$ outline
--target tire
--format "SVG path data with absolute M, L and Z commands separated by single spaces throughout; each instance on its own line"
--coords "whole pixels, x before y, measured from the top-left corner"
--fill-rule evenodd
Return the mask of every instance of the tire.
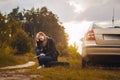
M 86 68 L 87 66 L 87 62 L 83 57 L 82 59 L 82 68 Z

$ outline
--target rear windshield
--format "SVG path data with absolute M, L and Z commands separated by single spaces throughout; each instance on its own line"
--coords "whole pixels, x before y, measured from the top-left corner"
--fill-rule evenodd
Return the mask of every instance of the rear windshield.
M 120 26 L 93 26 L 94 29 L 106 28 L 120 28 Z
M 110 26 L 108 27 L 104 27 L 107 28 L 120 28 L 120 26 Z

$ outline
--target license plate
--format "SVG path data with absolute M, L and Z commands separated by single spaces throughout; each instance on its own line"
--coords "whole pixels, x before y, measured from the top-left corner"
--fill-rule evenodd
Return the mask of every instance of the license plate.
M 104 34 L 103 37 L 104 40 L 120 40 L 120 34 Z

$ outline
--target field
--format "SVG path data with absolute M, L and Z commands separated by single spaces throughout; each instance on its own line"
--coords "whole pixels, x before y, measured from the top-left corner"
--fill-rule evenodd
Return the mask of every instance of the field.
M 9 77 L 9 79 L 5 79 L 3 80 L 8 80 L 12 79 L 17 80 L 23 79 L 21 80 L 120 80 L 120 69 L 116 68 L 111 68 L 91 67 L 83 69 L 81 67 L 81 60 L 80 58 L 76 58 L 64 57 L 66 58 L 61 57 L 60 56 L 59 61 L 66 61 L 70 63 L 70 66 L 60 66 L 48 68 L 37 69 L 38 64 L 35 65 L 35 66 L 23 69 L 6 70 L 1 70 L 0 73 L 1 77 L 0 75 L 0 80 L 1 80 L 5 77 L 3 76 L 7 77 L 5 78 Z M 35 61 L 37 62 L 36 59 Z

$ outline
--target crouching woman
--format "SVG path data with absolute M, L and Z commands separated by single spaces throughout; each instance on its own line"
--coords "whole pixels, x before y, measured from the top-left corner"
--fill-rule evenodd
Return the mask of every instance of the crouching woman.
M 36 35 L 35 41 L 36 47 L 36 51 L 35 49 L 37 57 L 39 64 L 38 70 L 40 68 L 46 67 L 44 66 L 48 65 L 46 64 L 52 61 L 57 61 L 58 56 L 59 54 L 56 48 L 55 43 L 53 39 L 53 38 L 48 37 L 45 33 L 41 32 L 38 32 Z

